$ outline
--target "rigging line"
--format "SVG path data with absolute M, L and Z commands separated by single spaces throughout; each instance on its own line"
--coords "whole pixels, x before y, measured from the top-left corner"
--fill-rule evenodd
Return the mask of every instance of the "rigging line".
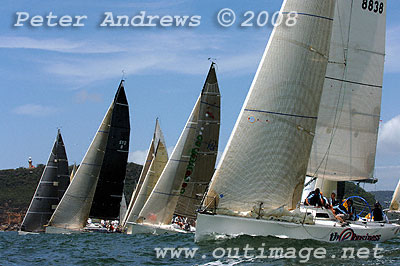
M 313 176 L 315 179 L 317 173 L 321 167 L 325 159 L 326 158 L 323 176 L 325 176 L 328 163 L 329 153 L 335 134 L 337 130 L 341 115 L 343 111 L 344 101 L 344 96 L 343 92 L 344 82 L 341 82 L 338 98 L 336 105 L 335 115 L 334 116 L 334 121 L 330 141 L 328 145 L 327 150 L 322 159 L 320 163 L 316 169 Z M 344 81 L 347 71 L 347 57 L 346 50 L 349 46 L 350 36 L 351 20 L 352 16 L 351 16 L 353 8 L 353 0 L 351 3 L 349 23 L 347 37 L 347 43 L 345 44 L 344 38 L 344 34 L 341 21 L 341 15 L 339 5 L 339 0 L 336 4 L 338 21 L 341 34 L 341 39 L 343 50 L 343 60 L 344 64 L 343 79 Z M 340 114 L 339 109 L 340 101 L 343 96 L 343 100 L 340 109 Z

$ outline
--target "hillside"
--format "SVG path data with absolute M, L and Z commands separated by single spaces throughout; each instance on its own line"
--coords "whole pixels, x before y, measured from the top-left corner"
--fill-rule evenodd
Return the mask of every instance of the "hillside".
M 388 208 L 392 199 L 392 198 L 394 191 L 372 191 L 374 192 L 370 192 L 375 195 L 376 200 L 379 201 L 384 208 Z
M 39 164 L 36 168 L 32 169 L 23 168 L 0 170 L 0 182 L 1 186 L 0 201 L 0 224 L 6 224 L 11 225 L 20 224 L 29 205 L 38 183 L 44 169 L 44 165 Z M 132 192 L 141 172 L 142 166 L 134 163 L 128 163 L 127 167 L 124 191 L 127 201 L 129 202 Z M 70 166 L 70 171 L 72 170 L 72 166 Z

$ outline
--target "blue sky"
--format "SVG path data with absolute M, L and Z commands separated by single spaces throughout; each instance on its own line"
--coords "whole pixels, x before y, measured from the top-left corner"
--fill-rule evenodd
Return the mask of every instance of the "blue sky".
M 142 162 L 152 135 L 155 120 L 158 116 L 170 151 L 175 144 L 204 82 L 210 63 L 208 57 L 216 58 L 218 66 L 217 71 L 222 97 L 220 151 L 223 151 L 249 88 L 271 32 L 272 26 L 242 28 L 236 24 L 228 29 L 218 25 L 216 17 L 219 10 L 228 7 L 236 12 L 238 21 L 244 21 L 243 13 L 248 10 L 256 12 L 267 11 L 271 14 L 280 8 L 281 0 L 235 1 L 186 0 L 168 1 L 75 1 L 46 1 L 35 2 L 29 1 L 3 0 L 0 9 L 0 87 L 1 91 L 0 122 L 2 129 L 0 135 L 0 169 L 14 168 L 27 165 L 27 160 L 30 155 L 35 164 L 46 162 L 58 128 L 61 127 L 70 163 L 80 163 L 114 95 L 124 69 L 126 81 L 125 85 L 131 113 L 131 140 L 129 161 Z M 389 0 L 387 12 L 387 48 L 382 107 L 382 119 L 376 165 L 376 175 L 381 181 L 375 186 L 367 186 L 369 190 L 394 189 L 399 177 L 400 165 L 400 112 L 398 84 L 400 84 L 400 18 L 400 1 Z M 197 27 L 99 27 L 106 11 L 117 15 L 136 16 L 141 10 L 150 15 L 201 15 L 201 24 Z M 85 27 L 33 27 L 26 24 L 22 27 L 14 27 L 17 12 L 28 12 L 30 16 L 47 15 L 50 11 L 55 15 L 86 15 Z

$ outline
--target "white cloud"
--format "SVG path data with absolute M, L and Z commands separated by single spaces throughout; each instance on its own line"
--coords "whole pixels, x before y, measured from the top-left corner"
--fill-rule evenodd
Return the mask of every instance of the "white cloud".
M 385 67 L 385 71 L 389 72 L 396 73 L 400 72 L 400 26 L 396 26 L 398 27 L 394 27 L 387 30 L 386 58 Z
M 79 103 L 92 102 L 100 102 L 102 101 L 102 97 L 100 94 L 94 93 L 90 93 L 85 90 L 83 90 L 75 94 L 75 101 Z
M 60 38 L 54 39 L 37 39 L 26 37 L 18 37 L 0 36 L 0 48 L 19 49 L 34 49 L 67 53 L 89 54 L 94 53 L 115 53 L 125 51 L 122 47 L 117 46 L 106 43 L 104 41 L 100 43 L 93 41 L 74 41 Z
M 27 104 L 25 105 L 19 106 L 13 109 L 13 112 L 17 114 L 23 115 L 36 116 L 44 116 L 49 115 L 55 112 L 56 110 L 56 108 L 48 106 L 39 105 L 35 104 Z
M 398 152 L 400 149 L 400 115 L 398 115 L 382 125 L 379 132 L 378 143 L 378 151 L 381 152 L 385 153 L 390 152 Z

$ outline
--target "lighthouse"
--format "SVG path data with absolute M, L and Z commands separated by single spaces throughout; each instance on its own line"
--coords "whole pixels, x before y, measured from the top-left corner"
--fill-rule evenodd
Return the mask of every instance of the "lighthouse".
M 30 156 L 28 160 L 29 166 L 30 169 L 35 168 L 32 163 L 32 159 Z

